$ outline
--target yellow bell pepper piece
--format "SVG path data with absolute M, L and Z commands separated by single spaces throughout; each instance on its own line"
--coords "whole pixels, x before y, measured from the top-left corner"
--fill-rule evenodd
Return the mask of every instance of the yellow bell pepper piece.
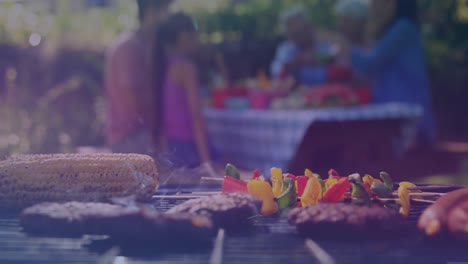
M 401 206 L 400 209 L 400 213 L 406 217 L 409 215 L 410 209 L 410 198 L 409 191 L 406 186 L 401 186 L 398 188 L 398 192 L 399 202 Z
M 376 180 L 370 175 L 366 174 L 363 178 L 363 182 L 366 182 L 370 185 L 368 186 L 372 186 L 372 185 Z
M 399 184 L 400 188 L 402 186 L 407 188 L 412 187 L 417 187 L 416 185 L 412 183 L 407 181 L 402 181 L 404 182 L 400 182 Z M 420 190 L 411 190 L 410 193 L 423 192 Z
M 279 168 L 272 168 L 271 171 L 271 176 L 272 188 L 274 197 L 278 197 L 282 194 L 283 188 L 283 174 L 281 169 Z
M 269 183 L 265 181 L 261 180 L 250 180 L 247 185 L 248 193 L 257 199 L 262 201 L 261 214 L 266 215 L 271 215 L 277 212 L 278 208 L 277 204 L 274 200 L 272 189 Z
M 301 201 L 302 207 L 307 207 L 305 206 L 316 204 L 321 200 L 322 196 L 322 187 L 317 177 L 310 176 L 308 180 L 305 188 L 303 193 L 301 197 Z
M 333 178 L 330 178 L 326 180 L 325 185 L 327 191 L 331 186 L 332 186 L 337 183 L 338 183 L 338 180 Z
M 304 175 L 309 177 L 309 178 L 313 176 L 313 177 L 317 178 L 321 186 L 322 193 L 322 197 L 325 191 L 326 191 L 326 187 L 324 182 L 321 178 L 319 174 L 314 173 L 309 169 L 305 169 Z M 296 183 L 296 191 L 297 189 L 297 181 Z

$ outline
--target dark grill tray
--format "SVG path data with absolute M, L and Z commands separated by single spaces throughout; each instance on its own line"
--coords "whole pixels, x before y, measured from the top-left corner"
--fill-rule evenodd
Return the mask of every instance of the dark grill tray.
M 64 238 L 30 237 L 22 232 L 16 215 L 1 215 L 0 220 L 0 263 L 45 263 L 49 264 L 62 263 L 164 263 L 170 264 L 183 263 L 210 263 L 214 248 L 201 249 L 197 250 L 157 248 L 147 245 L 139 252 L 125 250 L 117 257 L 111 253 L 117 248 L 104 237 L 88 236 L 76 239 Z M 438 263 L 459 262 L 468 261 L 468 244 L 447 241 L 431 242 L 423 239 L 421 235 L 415 231 L 404 238 L 388 240 L 345 241 L 327 240 L 313 240 L 339 263 Z M 285 219 L 273 219 L 260 217 L 253 221 L 256 227 L 251 234 L 226 234 L 222 254 L 222 263 L 289 264 L 321 263 L 315 257 L 305 246 L 305 239 L 297 234 L 294 228 L 288 225 Z M 156 208 L 163 211 L 184 200 L 179 199 L 158 200 L 154 202 Z M 417 218 L 425 207 L 421 205 L 415 205 L 408 221 L 415 225 Z

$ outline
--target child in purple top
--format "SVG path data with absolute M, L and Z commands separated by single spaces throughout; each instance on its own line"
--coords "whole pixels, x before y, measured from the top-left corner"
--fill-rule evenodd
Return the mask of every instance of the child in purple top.
M 189 16 L 180 13 L 172 16 L 158 29 L 157 60 L 156 65 L 165 65 L 157 69 L 156 80 L 157 84 L 156 97 L 158 117 L 157 123 L 159 130 L 167 140 L 167 149 L 175 166 L 180 167 L 193 167 L 210 163 L 210 158 L 205 124 L 202 114 L 202 109 L 199 96 L 199 85 L 197 75 L 197 70 L 191 58 L 197 48 L 198 36 L 193 21 Z

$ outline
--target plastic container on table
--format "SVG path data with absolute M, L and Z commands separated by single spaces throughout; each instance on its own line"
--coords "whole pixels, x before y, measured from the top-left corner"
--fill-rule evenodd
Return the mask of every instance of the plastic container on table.
M 269 91 L 254 89 L 256 90 L 251 90 L 249 93 L 249 97 L 250 107 L 253 109 L 260 110 L 267 109 L 269 105 L 270 101 L 270 96 L 268 92 Z
M 358 96 L 359 100 L 359 104 L 364 105 L 369 104 L 371 101 L 372 96 L 371 95 L 371 91 L 369 88 L 365 87 L 360 87 L 354 89 L 355 94 Z
M 214 108 L 221 109 L 225 108 L 225 101 L 227 97 L 227 91 L 224 89 L 216 89 L 211 92 L 212 102 L 212 104 Z
M 261 110 L 268 109 L 272 100 L 278 98 L 282 98 L 287 97 L 288 93 L 287 91 L 264 90 L 251 90 L 249 93 L 249 98 L 250 106 L 252 109 Z
M 250 108 L 250 103 L 248 98 L 246 97 L 230 97 L 225 100 L 225 108 L 226 108 L 230 110 L 246 110 Z
M 327 66 L 327 76 L 329 80 L 334 81 L 346 81 L 350 80 L 352 76 L 352 72 L 350 68 L 346 66 L 337 64 L 332 64 Z
M 219 109 L 227 108 L 226 107 L 226 102 L 229 98 L 234 97 L 247 97 L 248 95 L 248 91 L 246 88 L 242 87 L 236 87 L 232 86 L 234 87 L 212 89 L 211 95 L 213 103 L 213 107 Z

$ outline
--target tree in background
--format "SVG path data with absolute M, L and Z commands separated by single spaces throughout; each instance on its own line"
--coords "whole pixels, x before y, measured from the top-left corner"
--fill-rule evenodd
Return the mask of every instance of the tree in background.
M 136 7 L 131 0 L 109 0 L 104 8 L 94 5 L 77 11 L 70 6 L 73 1 L 41 0 L 18 2 L 11 0 L 0 3 L 0 112 L 0 156 L 12 153 L 29 152 L 69 151 L 79 145 L 95 145 L 101 142 L 102 111 L 97 111 L 103 108 L 101 80 L 104 49 L 121 31 L 134 28 L 136 24 Z M 239 47 L 242 56 L 232 53 L 231 58 L 239 60 L 255 59 L 237 67 L 249 74 L 267 65 L 280 35 L 277 20 L 279 12 L 298 3 L 308 10 L 312 21 L 320 28 L 334 30 L 335 18 L 333 12 L 334 0 L 176 0 L 175 7 L 191 13 L 196 19 L 204 41 L 224 47 L 228 55 L 231 47 Z M 466 0 L 420 0 L 422 9 L 422 27 L 425 37 L 436 109 L 440 114 L 439 122 L 452 131 L 468 132 L 468 123 L 463 115 L 468 109 L 466 102 L 468 91 L 465 86 L 468 81 L 468 9 Z M 6 90 L 14 92 L 11 100 L 4 99 Z M 51 7 L 47 2 L 56 3 Z

